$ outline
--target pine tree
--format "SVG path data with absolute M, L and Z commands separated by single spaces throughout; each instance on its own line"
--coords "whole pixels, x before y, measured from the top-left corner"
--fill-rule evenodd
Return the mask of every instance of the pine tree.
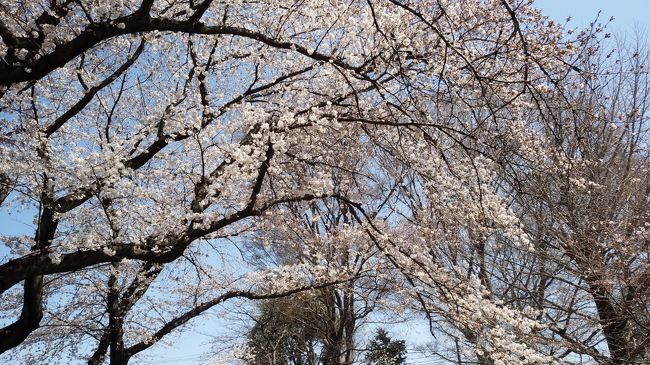
M 378 328 L 374 339 L 370 342 L 367 355 L 366 356 L 366 363 L 370 365 L 401 365 L 406 363 L 406 348 L 404 340 L 392 340 L 383 328 Z

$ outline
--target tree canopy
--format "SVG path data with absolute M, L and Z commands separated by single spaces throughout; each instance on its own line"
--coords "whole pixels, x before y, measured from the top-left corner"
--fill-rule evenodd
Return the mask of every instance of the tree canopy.
M 566 30 L 526 0 L 233 0 L 3 0 L 0 4 L 0 207 L 34 222 L 27 235 L 0 231 L 0 362 L 123 364 L 190 326 L 193 319 L 221 308 L 326 292 L 324 307 L 347 316 L 338 333 L 352 347 L 356 320 L 375 311 L 423 317 L 442 346 L 430 354 L 454 363 L 507 364 L 577 363 L 624 364 L 648 362 L 650 355 L 650 162 L 648 144 L 648 50 L 641 46 L 608 50 L 602 23 L 577 32 Z M 233 353 L 234 361 L 245 361 L 251 354 Z M 358 362 L 350 355 L 337 363 Z

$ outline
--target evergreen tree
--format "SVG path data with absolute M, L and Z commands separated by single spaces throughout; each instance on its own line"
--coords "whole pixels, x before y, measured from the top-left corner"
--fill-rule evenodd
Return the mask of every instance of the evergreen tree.
M 405 364 L 407 351 L 404 340 L 392 340 L 383 328 L 378 328 L 375 336 L 369 345 L 366 357 L 366 363 L 370 365 L 400 365 Z

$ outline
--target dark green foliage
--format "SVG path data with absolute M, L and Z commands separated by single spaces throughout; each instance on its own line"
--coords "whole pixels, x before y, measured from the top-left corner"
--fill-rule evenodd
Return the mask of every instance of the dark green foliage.
M 392 340 L 383 328 L 378 328 L 375 336 L 369 344 L 367 353 L 365 359 L 367 364 L 372 365 L 401 365 L 405 363 L 407 351 L 404 340 Z
M 249 363 L 251 365 L 314 365 L 318 363 L 318 334 L 319 330 L 314 308 L 305 305 L 308 298 L 296 298 L 289 297 L 261 302 L 259 316 L 255 318 L 255 324 L 251 329 L 248 335 L 248 346 L 253 357 Z

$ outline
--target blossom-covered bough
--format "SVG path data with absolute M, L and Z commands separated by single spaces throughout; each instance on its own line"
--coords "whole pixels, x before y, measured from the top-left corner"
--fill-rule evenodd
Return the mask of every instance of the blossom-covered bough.
M 492 244 L 529 253 L 535 246 L 504 197 L 498 174 L 531 171 L 549 162 L 538 155 L 549 152 L 540 126 L 554 127 L 553 111 L 570 106 L 564 88 L 578 82 L 571 65 L 582 42 L 568 40 L 561 27 L 543 17 L 528 1 L 465 0 L 461 1 L 172 1 L 68 1 L 3 1 L 0 8 L 0 199 L 4 208 L 35 217 L 33 236 L 2 235 L 5 250 L 0 269 L 3 327 L 0 331 L 0 349 L 8 356 L 31 356 L 35 362 L 63 347 L 92 363 L 123 364 L 196 316 L 232 297 L 272 298 L 372 274 L 401 285 L 404 300 L 426 313 L 434 331 L 447 331 L 469 343 L 466 355 L 485 363 L 547 363 L 555 361 L 535 306 L 522 308 L 497 298 L 486 272 L 485 253 Z M 317 261 L 273 268 L 249 268 L 244 278 L 228 246 L 260 237 L 275 224 L 300 227 L 302 220 L 282 213 L 289 206 L 333 200 L 348 210 L 355 223 L 343 229 L 357 245 L 365 237 L 365 250 L 355 249 L 362 263 L 351 272 Z M 317 252 L 319 239 L 310 239 L 297 246 Z M 42 355 L 28 349 L 46 343 Z M 485 260 L 478 267 L 473 260 L 477 254 Z

